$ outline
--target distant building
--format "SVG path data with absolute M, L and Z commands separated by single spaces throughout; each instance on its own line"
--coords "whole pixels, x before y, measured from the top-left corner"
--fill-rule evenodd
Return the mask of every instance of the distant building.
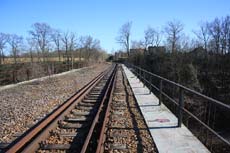
M 138 53 L 143 54 L 144 54 L 145 50 L 146 49 L 140 48 L 136 49 L 130 49 L 130 56 L 137 54 L 140 54 Z
M 163 46 L 150 46 L 149 45 L 148 50 L 141 48 L 130 49 L 130 53 L 129 55 L 132 59 L 132 57 L 136 57 L 136 55 L 139 56 L 137 55 L 142 55 L 146 53 L 155 53 L 166 52 L 166 48 Z M 123 60 L 128 58 L 128 54 L 126 52 L 118 51 L 119 52 L 115 52 L 114 59 L 117 60 Z
M 127 59 L 128 58 L 128 54 L 124 52 L 120 51 L 116 52 L 115 53 L 115 60 L 120 60 Z
M 148 48 L 148 52 L 151 53 L 157 53 L 162 52 L 166 52 L 166 50 L 165 46 L 149 46 Z
M 202 47 L 198 47 L 193 50 L 189 52 L 189 55 L 194 58 L 205 58 L 207 54 L 206 50 Z

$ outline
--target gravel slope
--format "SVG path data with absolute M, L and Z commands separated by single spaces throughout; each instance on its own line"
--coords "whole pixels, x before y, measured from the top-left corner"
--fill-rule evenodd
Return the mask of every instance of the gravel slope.
M 104 70 L 110 66 L 109 64 L 99 64 L 94 66 L 77 71 L 54 77 L 51 77 L 47 79 L 38 80 L 24 84 L 21 84 L 12 88 L 6 89 L 0 91 L 0 142 L 10 142 L 23 132 L 25 131 L 33 125 L 40 119 L 50 112 L 60 104 L 64 102 L 68 98 L 75 93 L 78 89 L 82 87 L 97 75 Z

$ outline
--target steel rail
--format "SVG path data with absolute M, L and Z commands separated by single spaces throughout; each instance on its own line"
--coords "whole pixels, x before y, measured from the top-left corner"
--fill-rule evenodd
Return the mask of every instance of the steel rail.
M 103 107 L 105 104 L 107 97 L 108 99 L 107 95 L 109 94 L 110 96 L 111 99 L 111 95 L 113 90 L 111 91 L 110 92 L 110 94 L 109 91 L 111 88 L 113 89 L 115 84 L 114 85 L 115 80 L 114 82 L 115 79 L 113 78 L 115 78 L 117 66 L 114 69 L 114 70 L 111 77 L 108 85 L 103 98 L 101 103 L 99 107 L 99 109 L 94 119 L 89 131 L 83 146 L 81 152 L 81 153 L 85 153 L 86 151 L 91 138 L 96 125 L 96 123 L 98 123 L 100 113 L 103 111 Z M 99 140 L 98 143 L 100 142 Z
M 106 126 L 108 122 L 111 108 L 110 105 L 111 107 L 112 97 L 113 99 L 113 94 L 115 86 L 117 76 L 116 78 L 116 74 L 115 73 L 114 80 L 112 86 L 111 92 L 110 92 L 109 96 L 109 100 L 107 106 L 105 115 L 103 123 L 101 128 L 99 137 L 98 141 L 97 150 L 96 148 L 96 153 L 98 153 L 102 152 L 103 147 L 104 148 L 105 136 Z
M 63 114 L 71 109 L 74 105 L 82 100 L 86 95 L 107 73 L 110 69 L 111 68 L 109 68 L 102 72 L 87 84 L 82 88 L 74 95 L 71 97 L 65 102 L 53 111 L 46 117 L 42 120 L 36 124 L 24 134 L 20 137 L 11 143 L 6 149 L 6 153 L 19 152 L 23 151 L 24 152 L 32 152 L 36 150 L 35 148 L 38 148 L 39 144 L 37 142 L 42 140 L 43 139 L 47 136 L 49 131 L 48 129 L 51 129 L 55 127 L 54 123 L 57 123 L 60 118 L 61 114 Z

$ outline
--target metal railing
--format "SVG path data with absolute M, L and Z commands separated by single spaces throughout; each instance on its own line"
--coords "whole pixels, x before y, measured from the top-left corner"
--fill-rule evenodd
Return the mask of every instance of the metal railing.
M 148 87 L 150 91 L 156 90 L 157 95 L 159 99 L 159 105 L 161 105 L 162 101 L 169 101 L 169 103 L 173 103 L 176 107 L 176 111 L 174 112 L 178 119 L 178 127 L 181 127 L 183 121 L 187 121 L 192 118 L 195 123 L 195 120 L 198 124 L 192 124 L 190 127 L 194 129 L 193 134 L 197 136 L 209 149 L 210 151 L 215 152 L 220 152 L 216 150 L 224 149 L 224 151 L 230 151 L 230 141 L 226 140 L 228 139 L 222 135 L 214 128 L 217 109 L 218 107 L 220 110 L 220 112 L 224 112 L 230 115 L 230 106 L 212 98 L 204 95 L 198 92 L 188 88 L 182 85 L 155 74 L 147 71 L 141 68 L 131 64 L 126 63 L 126 66 L 129 67 L 132 72 L 142 81 L 144 85 Z M 201 116 L 197 114 L 194 114 L 194 111 L 190 111 L 187 106 L 185 108 L 185 101 L 191 101 L 192 100 L 191 96 L 196 97 L 201 104 L 197 109 L 203 108 L 206 110 L 202 113 L 205 117 L 205 119 L 201 119 Z M 170 86 L 172 86 L 170 91 L 176 92 L 178 95 L 171 96 L 165 91 Z M 185 126 L 189 127 L 188 122 Z M 230 122 L 230 120 L 227 121 L 228 125 Z M 159 83 L 157 85 L 152 82 Z M 183 116 L 187 116 L 184 119 Z M 197 126 L 201 124 L 201 127 Z M 204 128 L 206 132 L 203 132 Z M 185 99 L 186 96 L 186 100 Z

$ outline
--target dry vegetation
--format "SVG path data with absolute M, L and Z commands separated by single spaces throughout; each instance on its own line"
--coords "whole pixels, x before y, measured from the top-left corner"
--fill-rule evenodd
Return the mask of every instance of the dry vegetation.
M 18 57 L 17 59 L 17 63 L 29 63 L 31 62 L 31 58 L 29 57 Z M 14 58 L 12 57 L 7 57 L 3 60 L 5 61 L 1 64 L 14 64 Z M 59 57 L 49 57 L 48 61 L 51 62 L 59 62 Z M 76 62 L 80 61 L 80 58 L 79 57 L 76 57 L 72 60 L 75 62 Z M 60 60 L 60 62 L 62 62 L 66 61 L 66 58 L 61 57 Z M 33 61 L 34 62 L 39 62 L 39 60 L 38 58 L 34 58 Z M 84 58 L 81 58 L 81 61 L 85 61 L 84 60 Z M 43 61 L 43 59 L 40 59 L 40 61 L 44 62 Z

